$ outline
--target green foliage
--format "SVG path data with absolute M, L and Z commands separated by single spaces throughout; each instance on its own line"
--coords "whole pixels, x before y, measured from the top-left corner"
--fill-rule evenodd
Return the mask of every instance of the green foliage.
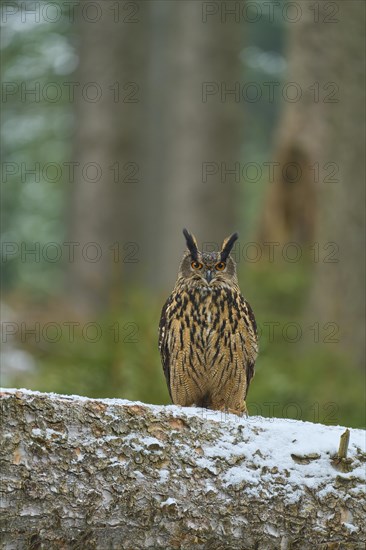
M 256 414 L 305 420 L 327 424 L 337 424 L 361 427 L 365 426 L 364 409 L 364 380 L 362 371 L 338 350 L 341 336 L 333 324 L 321 326 L 313 319 L 304 322 L 303 313 L 311 280 L 311 268 L 303 263 L 279 266 L 259 266 L 247 271 L 242 287 L 256 314 L 260 334 L 260 350 L 255 377 L 250 388 L 248 403 L 250 414 Z

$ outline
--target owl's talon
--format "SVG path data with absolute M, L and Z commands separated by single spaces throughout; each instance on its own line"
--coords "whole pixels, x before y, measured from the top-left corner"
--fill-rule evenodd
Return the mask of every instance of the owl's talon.
M 248 413 L 246 407 L 242 409 L 238 409 L 228 408 L 224 406 L 223 406 L 218 409 L 222 412 L 231 414 L 235 414 L 237 416 L 246 418 L 248 417 Z

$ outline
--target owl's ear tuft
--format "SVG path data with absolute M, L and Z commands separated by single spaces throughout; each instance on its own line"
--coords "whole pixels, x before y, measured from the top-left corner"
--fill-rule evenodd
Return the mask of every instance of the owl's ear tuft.
M 193 260 L 196 261 L 198 260 L 198 251 L 197 242 L 195 238 L 192 234 L 189 233 L 187 229 L 183 229 L 183 233 L 185 237 L 187 246 L 191 254 Z
M 225 262 L 230 253 L 235 242 L 238 238 L 239 235 L 236 231 L 235 233 L 225 239 L 223 242 L 221 250 L 221 262 Z

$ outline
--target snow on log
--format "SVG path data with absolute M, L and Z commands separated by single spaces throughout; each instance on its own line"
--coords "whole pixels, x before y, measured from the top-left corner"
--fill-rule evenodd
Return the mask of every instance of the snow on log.
M 360 549 L 365 547 L 365 432 L 351 428 L 349 445 L 345 434 L 339 455 L 340 439 L 346 428 L 298 421 L 257 417 L 242 418 L 200 409 L 150 405 L 122 400 L 86 398 L 9 389 L 1 391 L 2 413 L 2 548 L 7 549 L 167 549 L 302 549 Z

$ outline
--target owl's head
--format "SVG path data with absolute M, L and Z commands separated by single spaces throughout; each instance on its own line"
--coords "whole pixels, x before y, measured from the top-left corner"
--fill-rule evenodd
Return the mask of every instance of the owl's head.
M 183 231 L 188 249 L 184 256 L 180 267 L 179 276 L 185 280 L 189 280 L 193 284 L 210 287 L 219 286 L 226 283 L 227 284 L 237 285 L 236 265 L 230 254 L 233 246 L 238 237 L 237 233 L 232 234 L 223 241 L 220 252 L 202 252 L 198 250 L 197 242 L 194 236 L 185 229 Z

